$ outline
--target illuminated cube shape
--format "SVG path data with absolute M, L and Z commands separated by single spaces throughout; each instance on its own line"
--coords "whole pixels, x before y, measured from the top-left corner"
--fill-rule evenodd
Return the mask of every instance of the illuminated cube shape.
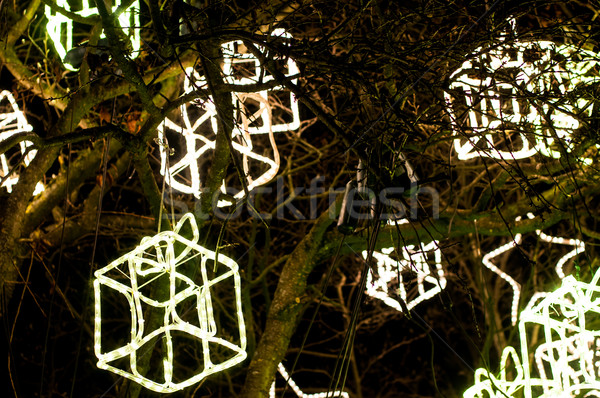
M 370 269 L 367 279 L 367 288 L 366 293 L 371 297 L 380 299 L 389 306 L 404 313 L 402 302 L 406 304 L 406 310 L 410 310 L 420 303 L 437 295 L 446 285 L 445 275 L 441 263 L 441 253 L 437 241 L 432 241 L 426 245 L 422 244 L 418 246 L 410 245 L 403 247 L 401 255 L 396 259 L 390 256 L 394 248 L 385 248 L 378 252 L 373 252 L 373 257 L 377 263 L 375 267 L 376 275 Z M 368 255 L 367 251 L 363 251 L 363 256 L 366 260 Z
M 279 132 L 297 130 L 300 126 L 300 120 L 298 104 L 294 94 L 284 90 L 284 86 L 278 86 L 272 89 L 259 92 L 260 98 L 255 95 L 249 96 L 245 93 L 235 93 L 233 97 L 235 108 L 237 112 L 236 118 L 238 122 L 233 135 L 245 132 L 252 134 L 266 134 L 270 132 Z M 251 52 L 247 50 L 242 41 L 233 41 L 224 44 L 222 48 L 224 59 L 223 71 L 228 84 L 245 85 L 270 82 L 275 78 L 263 68 L 259 61 Z M 286 77 L 296 76 L 299 72 L 297 65 L 291 57 L 275 59 L 284 63 L 286 71 L 284 73 Z M 281 114 L 291 117 L 291 120 L 277 123 L 273 121 L 273 109 L 282 110 Z M 293 37 L 282 29 L 275 29 L 271 35 L 279 37 L 290 38 Z M 297 84 L 297 78 L 292 78 L 290 82 Z M 259 47 L 260 52 L 265 50 Z M 278 91 L 281 95 L 277 96 Z
M 0 141 L 8 139 L 12 136 L 19 133 L 33 131 L 32 126 L 28 123 L 24 114 L 19 108 L 11 92 L 5 90 L 0 92 Z M 16 165 L 7 158 L 7 154 L 0 154 L 0 180 L 3 181 L 2 186 L 6 188 L 7 192 L 12 193 L 12 187 L 18 182 L 18 176 L 13 169 Z M 23 165 L 28 166 L 35 156 L 37 151 L 28 149 L 33 143 L 29 141 L 22 141 L 19 143 L 20 149 Z M 34 195 L 41 193 L 44 189 L 43 184 L 39 181 L 34 191 Z
M 241 304 L 240 276 L 236 262 L 224 255 L 208 250 L 197 244 L 199 233 L 193 214 L 188 213 L 179 222 L 173 231 L 167 231 L 143 239 L 138 247 L 96 272 L 94 281 L 95 303 L 95 321 L 94 348 L 98 361 L 97 366 L 127 378 L 151 390 L 164 393 L 180 390 L 198 382 L 210 375 L 227 369 L 243 361 L 247 357 L 245 328 Z M 119 341 L 117 329 L 109 326 L 115 311 L 115 303 L 120 301 L 130 314 L 130 329 L 125 328 L 123 335 L 128 337 L 127 341 Z M 137 367 L 141 357 L 151 354 L 155 362 L 151 363 L 152 372 L 142 375 Z M 230 309 L 232 313 L 215 320 L 214 300 L 219 302 L 220 310 Z M 190 240 L 179 234 L 182 229 L 191 230 L 193 236 Z M 224 324 L 232 324 L 233 328 L 222 330 Z
M 64 60 L 68 51 L 75 47 L 76 44 L 73 38 L 73 21 L 68 17 L 58 12 L 54 12 L 47 4 L 45 7 L 45 14 L 48 21 L 46 27 L 48 34 L 54 45 L 55 49 L 59 55 L 61 60 Z M 118 21 L 124 34 L 131 40 L 132 58 L 136 58 L 140 50 L 140 33 L 139 8 L 140 10 L 139 0 L 134 0 L 131 5 L 118 16 Z M 81 5 L 81 10 L 74 10 L 75 13 L 83 17 L 88 17 L 93 15 L 97 15 L 97 7 L 89 5 L 89 0 L 82 0 Z M 56 0 L 56 4 L 68 11 L 72 10 L 67 0 Z M 114 13 L 123 1 L 117 0 L 111 10 Z M 70 70 L 77 70 L 71 65 L 65 62 L 64 67 Z
M 180 109 L 181 121 L 177 122 L 167 118 L 158 126 L 158 139 L 160 143 L 161 173 L 171 187 L 183 193 L 192 194 L 199 198 L 203 189 L 203 179 L 210 166 L 210 156 L 215 148 L 217 129 L 217 114 L 212 98 L 203 101 L 182 105 Z M 232 138 L 233 150 L 241 155 L 242 166 L 248 190 L 267 183 L 275 177 L 279 169 L 280 159 L 277 147 L 272 132 L 265 137 L 253 137 L 246 131 L 237 131 Z M 204 87 L 207 83 L 191 68 L 187 68 L 184 83 L 184 94 L 190 93 L 195 87 Z M 246 96 L 252 96 L 259 101 L 264 101 L 261 95 L 247 92 Z M 242 198 L 245 193 L 241 188 L 233 196 L 237 199 Z M 218 207 L 229 205 L 229 201 L 218 201 Z M 229 193 L 225 180 L 222 189 L 223 193 Z M 239 180 L 235 175 L 234 181 Z
M 499 42 L 488 48 L 478 47 L 451 76 L 450 91 L 445 93 L 448 111 L 455 137 L 454 146 L 459 159 L 464 160 L 480 157 L 500 159 L 524 159 L 536 154 L 559 159 L 563 150 L 569 152 L 574 148 L 572 133 L 580 127 L 580 120 L 591 115 L 592 101 L 579 95 L 570 95 L 576 88 L 599 80 L 597 69 L 599 62 L 598 54 L 567 44 L 560 45 L 549 41 L 509 42 L 502 36 Z M 591 159 L 581 159 L 584 164 L 590 164 Z

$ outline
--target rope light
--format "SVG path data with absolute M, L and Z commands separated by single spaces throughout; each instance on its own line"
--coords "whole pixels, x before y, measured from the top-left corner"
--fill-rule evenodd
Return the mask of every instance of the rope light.
M 416 249 L 414 245 L 409 245 L 402 248 L 401 258 L 395 259 L 389 256 L 395 248 L 383 248 L 381 252 L 373 251 L 373 257 L 377 263 L 374 274 L 372 269 L 367 276 L 367 287 L 366 293 L 371 297 L 379 299 L 389 306 L 401 312 L 405 312 L 401 303 L 405 303 L 408 311 L 420 303 L 437 295 L 446 285 L 445 273 L 441 265 L 441 253 L 437 241 L 433 241 L 427 244 L 420 244 Z M 407 275 L 416 277 L 417 291 L 417 296 L 409 299 L 407 289 Z M 363 251 L 362 255 L 366 259 L 368 255 L 368 251 Z M 390 288 L 397 283 L 397 289 Z M 429 267 L 432 262 L 434 267 Z M 426 252 L 434 252 L 429 254 Z
M 246 337 L 241 300 L 240 277 L 237 263 L 221 253 L 216 257 L 216 253 L 198 245 L 199 231 L 193 215 L 188 212 L 178 223 L 173 231 L 162 232 L 152 237 L 144 237 L 137 248 L 95 272 L 94 288 L 95 306 L 94 350 L 98 360 L 97 366 L 127 378 L 153 391 L 164 393 L 177 391 L 196 383 L 210 375 L 224 370 L 242 362 L 246 357 Z M 126 299 L 131 315 L 130 341 L 116 349 L 106 350 L 103 345 L 106 335 L 112 331 L 103 328 L 103 313 L 106 309 L 106 290 Z M 174 351 L 173 334 L 180 334 L 197 341 L 202 350 L 201 363 L 197 365 L 197 373 L 183 381 L 177 371 Z M 233 288 L 235 311 L 230 316 L 237 324 L 237 330 L 220 331 L 214 315 L 212 291 L 216 285 L 226 283 Z M 138 368 L 138 358 L 144 354 L 145 345 L 152 342 L 156 338 L 160 340 L 165 348 L 162 353 L 162 374 L 153 379 L 141 374 Z M 158 299 L 149 294 L 152 283 L 156 283 L 161 278 L 168 278 L 168 298 Z M 149 331 L 144 316 L 149 313 L 143 309 L 164 312 L 163 320 L 157 328 Z M 189 240 L 178 234 L 183 227 L 192 229 L 193 238 Z M 223 360 L 211 352 L 216 349 L 220 351 L 228 350 L 231 354 Z M 183 306 L 191 300 L 194 304 L 191 311 L 183 312 Z M 198 257 L 198 265 L 187 262 Z M 239 343 L 231 336 L 239 333 Z M 218 269 L 222 272 L 211 272 Z
M 464 393 L 465 398 L 484 397 L 596 397 L 600 396 L 600 329 L 595 321 L 600 318 L 600 270 L 598 270 L 590 283 L 578 281 L 570 275 L 562 279 L 561 287 L 554 292 L 535 295 L 525 309 L 520 313 L 519 330 L 521 353 L 520 359 L 514 347 L 506 347 L 502 355 L 500 376 L 497 378 L 485 369 L 478 369 L 475 373 L 475 384 Z M 512 360 L 513 376 L 512 380 L 507 379 L 508 357 Z M 539 327 L 541 332 L 533 344 L 529 339 Z M 534 364 L 529 364 L 530 358 L 534 359 Z
M 24 114 L 19 108 L 11 92 L 3 89 L 0 93 L 0 141 L 3 141 L 18 133 L 33 131 L 32 126 L 28 123 Z M 0 180 L 4 180 L 2 186 L 5 187 L 8 193 L 12 193 L 12 188 L 18 181 L 19 177 L 14 172 L 9 176 L 12 166 L 5 153 L 0 155 Z M 27 149 L 34 144 L 29 141 L 21 141 L 19 144 L 24 165 L 28 166 L 35 156 L 38 150 Z M 44 191 L 44 187 L 42 183 L 38 182 L 34 190 L 34 196 Z
M 74 48 L 75 44 L 73 40 L 73 21 L 68 17 L 58 12 L 54 13 L 50 7 L 46 4 L 45 9 L 45 14 L 48 21 L 46 25 L 46 30 L 61 60 L 64 60 L 68 51 Z M 136 57 L 140 50 L 140 32 L 139 9 L 140 9 L 139 0 L 134 0 L 118 17 L 119 24 L 125 35 L 130 38 L 133 59 Z M 89 0 L 82 0 L 81 5 L 81 9 L 73 12 L 83 17 L 87 17 L 97 15 L 97 7 L 89 5 Z M 63 8 L 67 11 L 71 11 L 71 6 L 67 0 L 56 0 L 56 5 Z M 111 10 L 114 13 L 123 1 L 115 0 L 115 4 Z M 66 69 L 73 71 L 78 69 L 66 62 L 64 64 Z M 105 37 L 103 33 L 101 37 Z
M 283 365 L 280 362 L 278 366 L 278 371 L 281 375 L 287 382 L 290 387 L 299 398 L 334 398 L 338 397 L 345 398 L 349 398 L 349 394 L 346 392 L 338 391 L 324 392 L 312 394 L 305 394 L 292 379 Z M 275 398 L 275 381 L 273 381 L 270 390 L 270 398 Z
M 552 149 L 556 145 L 569 152 L 573 149 L 572 133 L 580 127 L 579 119 L 590 116 L 592 110 L 591 101 L 581 96 L 572 101 L 568 94 L 582 84 L 588 84 L 599 80 L 593 69 L 599 65 L 598 54 L 569 44 L 560 45 L 550 41 L 506 42 L 504 34 L 498 44 L 490 48 L 479 47 L 473 52 L 473 56 L 452 73 L 450 90 L 464 95 L 464 104 L 449 92 L 444 93 L 455 136 L 454 147 L 460 160 L 466 160 L 478 157 L 486 157 L 498 159 L 523 159 L 538 154 L 557 159 L 561 157 L 561 150 Z M 532 126 L 535 144 L 521 131 L 524 124 Z M 499 150 L 500 138 L 504 139 L 511 150 Z M 543 101 L 523 100 L 543 94 L 548 98 Z M 514 132 L 521 144 L 507 136 Z M 583 164 L 591 164 L 591 159 L 581 158 Z M 516 22 L 512 19 L 511 25 L 514 32 Z M 560 144 L 554 143 L 558 139 Z
M 260 100 L 243 93 L 236 93 L 233 97 L 234 107 L 239 113 L 238 119 L 248 119 L 248 125 L 242 125 L 242 131 L 238 125 L 233 134 L 241 134 L 244 130 L 251 134 L 268 134 L 272 132 L 280 132 L 296 130 L 300 127 L 300 120 L 298 104 L 294 94 L 290 92 L 287 95 L 289 99 L 291 118 L 291 122 L 273 123 L 272 101 L 269 101 L 269 92 L 277 90 L 284 90 L 284 86 L 277 86 L 272 89 L 259 91 Z M 234 41 L 223 44 L 222 49 L 224 57 L 223 71 L 228 83 L 240 86 L 261 83 L 267 83 L 274 80 L 273 76 L 264 69 L 257 58 L 249 51 L 244 52 L 245 46 L 242 41 Z M 297 65 L 291 57 L 282 58 L 274 57 L 275 61 L 282 61 L 286 67 L 285 77 L 297 76 L 299 72 Z M 279 28 L 272 31 L 271 36 L 287 38 L 293 37 L 283 29 Z M 252 111 L 245 104 L 248 99 L 253 99 L 260 104 L 256 111 Z M 238 67 L 242 67 L 246 73 L 246 77 L 237 72 Z M 290 83 L 297 84 L 297 78 L 291 78 Z M 259 51 L 264 51 L 264 47 L 259 47 Z
M 169 185 L 183 193 L 192 194 L 199 198 L 203 189 L 203 180 L 202 171 L 199 166 L 199 160 L 215 149 L 215 137 L 217 130 L 217 114 L 212 97 L 205 101 L 180 106 L 182 126 L 167 118 L 158 126 L 158 140 L 164 143 L 168 129 L 174 134 L 181 135 L 185 142 L 184 147 L 179 149 L 184 155 L 167 169 L 167 159 L 170 149 L 163 145 L 159 145 L 161 160 L 161 174 L 166 178 Z M 247 130 L 243 129 L 238 132 L 239 136 L 232 140 L 233 150 L 241 154 L 243 171 L 245 175 L 248 191 L 266 183 L 275 177 L 279 169 L 280 159 L 272 131 L 269 135 L 269 147 L 272 152 L 272 157 L 257 153 L 253 143 L 253 138 Z M 190 93 L 197 87 L 202 87 L 207 84 L 202 77 L 192 68 L 187 68 L 184 83 L 184 94 Z M 250 161 L 260 162 L 266 166 L 266 170 L 257 176 L 252 174 L 257 172 L 250 167 Z M 263 97 L 253 93 L 247 93 L 248 96 L 264 102 Z M 238 199 L 245 195 L 245 191 L 241 190 L 233 196 Z M 220 207 L 227 206 L 230 202 L 221 200 L 216 204 Z M 193 120 L 192 108 L 202 114 Z M 247 126 L 247 120 L 243 119 L 243 125 Z M 224 183 L 221 191 L 226 192 Z M 183 176 L 186 172 L 189 176 Z

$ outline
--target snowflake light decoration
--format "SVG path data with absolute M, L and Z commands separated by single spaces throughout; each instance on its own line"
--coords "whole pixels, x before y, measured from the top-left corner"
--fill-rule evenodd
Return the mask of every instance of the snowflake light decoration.
M 239 114 L 236 119 L 241 121 L 240 125 L 235 128 L 234 135 L 245 131 L 251 134 L 267 134 L 271 132 L 279 132 L 297 130 L 300 126 L 300 120 L 298 104 L 294 94 L 290 92 L 285 92 L 281 85 L 272 89 L 258 92 L 260 99 L 254 95 L 250 96 L 245 93 L 237 93 L 233 95 L 234 106 Z M 223 71 L 228 83 L 242 86 L 252 84 L 271 82 L 275 78 L 265 70 L 258 59 L 246 49 L 243 41 L 233 41 L 224 44 L 222 48 L 224 59 Z M 288 106 L 291 118 L 290 122 L 273 123 L 273 108 L 282 108 Z M 297 65 L 291 57 L 276 59 L 275 60 L 284 63 L 286 71 L 284 75 L 288 77 L 298 76 L 299 72 Z M 287 106 L 281 103 L 273 104 L 275 97 L 269 94 L 277 91 L 284 92 L 288 102 Z M 271 36 L 286 38 L 292 38 L 290 34 L 279 28 L 272 31 Z M 254 111 L 248 102 L 252 103 L 258 108 Z M 297 78 L 289 80 L 296 85 Z M 260 52 L 265 50 L 259 47 Z
M 210 375 L 234 366 L 246 358 L 246 338 L 241 299 L 240 278 L 237 264 L 230 258 L 206 249 L 198 244 L 199 232 L 193 215 L 189 212 L 179 222 L 173 231 L 162 232 L 152 237 L 145 237 L 137 248 L 95 272 L 94 288 L 95 298 L 95 319 L 94 348 L 98 361 L 97 366 L 127 378 L 153 391 L 166 393 L 179 390 L 196 383 Z M 126 344 L 114 343 L 114 330 L 106 325 L 105 313 L 109 314 L 113 311 L 112 300 L 107 299 L 107 295 L 126 301 L 131 317 L 129 340 Z M 228 292 L 233 290 L 233 314 L 229 315 L 236 322 L 236 330 L 219 330 L 213 310 L 213 302 L 216 289 L 226 284 Z M 155 340 L 158 345 L 162 344 L 162 369 L 158 370 L 159 375 L 142 375 L 137 367 L 140 357 L 154 348 Z M 178 366 L 177 360 L 184 356 L 176 350 L 178 341 L 185 341 L 187 348 L 194 347 L 200 352 L 186 359 L 185 366 Z M 185 228 L 191 229 L 193 237 L 190 241 L 178 233 Z M 151 312 L 158 317 L 158 323 L 146 320 Z M 195 373 L 189 374 L 181 369 L 195 369 Z M 162 296 L 157 291 L 157 285 L 163 290 Z M 222 296 L 219 304 L 223 306 Z M 191 360 L 201 363 L 190 363 Z
M 180 107 L 182 126 L 167 118 L 158 128 L 158 140 L 163 143 L 168 134 L 184 139 L 180 149 L 181 155 L 173 164 L 167 163 L 170 152 L 166 145 L 159 145 L 161 160 L 161 174 L 167 178 L 167 183 L 172 187 L 184 193 L 192 194 L 199 198 L 203 191 L 202 181 L 205 170 L 201 170 L 201 164 L 210 152 L 215 149 L 215 144 L 217 129 L 216 111 L 212 98 L 195 104 L 184 105 Z M 279 154 L 273 135 L 269 134 L 268 144 L 272 157 L 259 153 L 256 149 L 251 135 L 246 131 L 240 131 L 238 135 L 232 138 L 232 145 L 234 150 L 241 154 L 242 164 L 248 190 L 264 184 L 273 179 L 279 170 L 280 160 Z M 184 94 L 190 93 L 197 87 L 203 87 L 207 83 L 191 68 L 187 68 L 184 86 Z M 246 192 L 241 190 L 233 196 L 237 199 L 242 198 Z M 231 204 L 226 201 L 220 201 L 216 204 L 220 207 Z M 257 94 L 246 94 L 253 95 L 262 101 L 262 97 Z M 226 188 L 224 184 L 221 191 L 226 192 Z M 254 165 L 262 165 L 262 167 L 251 167 Z M 259 176 L 255 176 L 257 168 Z
M 444 93 L 455 136 L 454 147 L 460 160 L 465 160 L 480 157 L 500 159 L 521 159 L 530 157 L 537 153 L 547 157 L 558 159 L 563 151 L 570 152 L 573 148 L 572 133 L 580 127 L 580 119 L 591 115 L 591 101 L 580 96 L 573 100 L 568 94 L 581 85 L 597 81 L 599 77 L 593 69 L 600 64 L 599 54 L 568 44 L 560 45 L 549 41 L 509 42 L 502 36 L 499 44 L 487 49 L 481 47 L 451 75 L 450 92 Z M 524 134 L 523 127 L 532 129 L 532 133 Z M 525 98 L 539 98 L 544 96 L 544 100 L 525 100 Z M 580 159 L 585 164 L 590 164 L 591 159 Z M 515 20 L 511 20 L 511 25 L 514 31 Z
M 278 371 L 285 380 L 287 380 L 287 383 L 294 392 L 300 398 L 349 398 L 349 394 L 347 392 L 339 391 L 334 391 L 324 392 L 312 394 L 307 394 L 303 392 L 293 380 L 288 373 L 284 366 L 280 363 L 278 366 Z M 270 398 L 276 398 L 275 387 L 275 381 L 273 381 L 270 391 Z
M 6 90 L 0 92 L 0 141 L 5 140 L 16 134 L 33 130 L 32 126 L 28 123 L 24 114 L 19 108 L 11 92 Z M 2 186 L 6 188 L 7 192 L 12 193 L 12 187 L 18 182 L 18 176 L 14 172 L 9 175 L 13 166 L 7 157 L 4 153 L 0 155 L 0 180 L 4 180 Z M 21 141 L 19 145 L 21 155 L 23 155 L 23 165 L 28 166 L 35 156 L 37 151 L 28 149 L 33 143 L 29 141 Z M 44 189 L 43 184 L 39 181 L 34 190 L 34 195 L 41 193 Z
M 366 293 L 370 296 L 381 300 L 389 306 L 399 311 L 404 312 L 402 303 L 406 303 L 406 309 L 410 311 L 414 307 L 420 303 L 435 296 L 446 286 L 445 274 L 441 265 L 441 253 L 437 241 L 433 241 L 427 244 L 420 244 L 419 246 L 409 245 L 402 248 L 401 258 L 395 259 L 390 256 L 395 248 L 384 248 L 379 252 L 373 252 L 373 257 L 377 263 L 376 267 L 367 274 L 367 288 Z M 410 283 L 416 283 L 416 297 L 411 297 L 415 294 L 411 290 Z M 368 251 L 363 251 L 363 256 L 366 260 Z
M 600 326 L 597 322 L 600 317 L 600 269 L 589 283 L 578 281 L 571 275 L 565 277 L 560 288 L 554 292 L 535 296 L 520 315 L 519 328 L 521 351 L 520 359 L 513 347 L 506 347 L 503 353 L 501 374 L 498 379 L 484 369 L 478 369 L 475 374 L 475 384 L 464 393 L 464 398 L 485 397 L 584 397 L 600 396 Z M 505 369 L 508 355 L 513 359 L 515 378 L 507 381 Z M 541 327 L 542 332 L 540 337 L 541 343 L 532 345 L 528 338 L 536 334 L 532 329 Z M 529 362 L 532 353 L 535 360 L 535 369 Z
M 46 25 L 46 29 L 61 60 L 64 60 L 68 51 L 75 47 L 73 36 L 73 20 L 59 12 L 54 12 L 47 4 L 44 11 L 48 21 Z M 139 0 L 134 0 L 126 9 L 122 11 L 118 17 L 119 24 L 125 35 L 130 38 L 132 53 L 132 57 L 136 57 L 140 49 L 140 33 L 139 8 L 140 10 Z M 68 11 L 72 11 L 77 14 L 83 17 L 88 17 L 93 15 L 97 15 L 97 7 L 89 5 L 89 0 L 82 0 L 80 10 L 71 10 L 71 6 L 67 0 L 57 0 L 56 5 Z M 116 12 L 123 1 L 116 0 L 111 12 Z M 66 62 L 64 64 L 65 68 L 74 71 L 78 69 Z

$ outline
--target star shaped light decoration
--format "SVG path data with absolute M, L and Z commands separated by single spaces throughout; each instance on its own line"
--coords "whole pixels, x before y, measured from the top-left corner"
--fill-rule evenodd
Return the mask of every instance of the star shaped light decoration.
M 451 76 L 450 90 L 444 94 L 455 137 L 454 146 L 460 160 L 465 160 L 480 157 L 500 159 L 523 159 L 537 154 L 558 159 L 565 152 L 573 150 L 573 132 L 581 126 L 580 120 L 591 115 L 593 101 L 580 95 L 569 95 L 579 87 L 599 80 L 597 69 L 600 63 L 598 54 L 570 44 L 559 44 L 549 41 L 508 41 L 506 34 L 501 36 L 499 42 L 488 48 L 479 47 Z M 592 159 L 582 158 L 583 164 L 590 164 Z M 515 24 L 514 19 L 509 22 L 514 32 Z M 525 133 L 526 128 L 532 132 Z
M 379 299 L 389 306 L 401 312 L 409 311 L 420 303 L 437 295 L 446 285 L 445 274 L 441 265 L 441 252 L 437 241 L 432 241 L 427 244 L 420 244 L 419 246 L 409 245 L 402 248 L 402 252 L 397 259 L 389 256 L 394 252 L 394 248 L 383 248 L 381 252 L 373 251 L 373 257 L 376 261 L 376 266 L 372 268 L 367 276 L 367 287 L 366 293 L 371 297 Z M 363 251 L 363 256 L 366 260 L 368 251 Z
M 513 325 L 516 325 L 518 317 L 518 312 L 520 296 L 520 284 L 517 282 L 508 274 L 495 265 L 491 260 L 496 257 L 512 249 L 522 242 L 522 234 L 519 233 L 515 235 L 513 240 L 495 249 L 483 256 L 481 263 L 508 283 L 513 291 L 513 295 L 511 307 L 511 321 Z M 579 239 L 550 236 L 540 230 L 536 230 L 537 236 L 542 240 L 549 243 L 574 246 L 574 249 L 561 257 L 556 263 L 555 268 L 557 274 L 562 280 L 565 276 L 564 267 L 568 260 L 585 251 L 585 243 Z M 528 213 L 528 218 L 533 220 L 534 214 Z M 515 221 L 519 221 L 522 217 L 517 217 Z
M 302 391 L 294 381 L 288 373 L 283 364 L 279 363 L 278 367 L 278 371 L 283 378 L 287 381 L 287 383 L 294 392 L 299 398 L 349 398 L 349 394 L 347 392 L 339 391 L 328 391 L 317 393 L 311 394 L 307 394 Z M 276 398 L 275 381 L 273 381 L 270 390 L 270 398 Z
M 79 69 L 64 60 L 68 52 L 76 46 L 73 38 L 74 24 L 72 19 L 65 15 L 57 11 L 53 11 L 49 5 L 45 5 L 45 14 L 47 19 L 46 30 L 56 50 L 67 69 L 73 71 Z M 140 26 L 139 13 L 140 7 L 139 0 L 134 0 L 128 7 L 119 14 L 118 19 L 119 24 L 125 36 L 130 38 L 132 52 L 131 56 L 135 58 L 140 50 Z M 79 10 L 71 10 L 71 6 L 67 0 L 56 0 L 56 5 L 67 11 L 72 12 L 83 17 L 89 17 L 97 14 L 97 7 L 89 5 L 89 0 L 82 0 L 81 5 Z M 123 1 L 116 0 L 111 10 L 114 14 L 120 6 Z M 103 33 L 101 37 L 105 37 Z
M 33 130 L 32 126 L 28 123 L 24 114 L 19 108 L 11 92 L 6 90 L 0 91 L 0 142 L 8 139 L 14 135 L 19 133 L 28 132 Z M 7 158 L 7 154 L 4 153 L 0 155 L 0 181 L 2 181 L 2 187 L 6 188 L 7 192 L 12 193 L 12 187 L 18 182 L 18 176 L 13 169 L 16 165 L 12 159 Z M 20 151 L 20 157 L 24 165 L 28 166 L 35 156 L 38 151 L 28 148 L 34 144 L 29 141 L 22 141 L 19 143 Z M 38 182 L 33 193 L 36 195 L 44 191 L 44 187 L 42 183 Z
M 162 232 L 152 237 L 145 237 L 137 248 L 94 273 L 95 312 L 94 350 L 98 360 L 97 366 L 127 378 L 153 391 L 164 393 L 177 391 L 196 383 L 210 375 L 231 367 L 243 361 L 247 357 L 245 326 L 242 311 L 239 266 L 226 255 L 216 253 L 198 245 L 199 231 L 193 215 L 189 212 L 178 223 L 173 231 Z M 115 302 L 119 300 L 130 313 L 129 342 L 116 341 L 115 328 L 110 326 L 111 318 L 115 312 Z M 232 313 L 227 316 L 236 325 L 234 329 L 221 330 L 224 320 L 216 322 L 213 307 L 217 294 L 224 291 L 233 294 L 232 303 L 227 302 L 226 297 L 218 296 L 219 308 L 231 308 Z M 160 356 L 158 368 L 144 376 L 138 369 L 140 358 L 151 353 L 155 357 Z M 192 230 L 191 241 L 180 234 L 181 229 Z M 185 344 L 186 352 L 177 348 Z
M 487 397 L 600 397 L 600 306 L 600 270 L 597 270 L 590 283 L 578 281 L 571 275 L 564 277 L 560 288 L 553 292 L 535 296 L 520 314 L 519 329 L 521 352 L 520 359 L 513 347 L 505 347 L 501 363 L 502 369 L 498 378 L 485 369 L 478 369 L 475 373 L 475 384 L 464 393 L 464 398 Z M 505 369 L 508 354 L 512 357 L 514 368 L 512 380 L 507 380 Z M 534 344 L 528 339 L 532 336 L 538 336 Z M 533 357 L 535 361 L 535 368 L 529 361 Z

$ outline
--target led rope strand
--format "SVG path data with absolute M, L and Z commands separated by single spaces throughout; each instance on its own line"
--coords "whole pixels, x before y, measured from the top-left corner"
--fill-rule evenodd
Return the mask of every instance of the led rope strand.
M 127 378 L 153 391 L 164 393 L 177 391 L 196 383 L 210 375 L 227 369 L 243 361 L 247 357 L 245 327 L 242 311 L 240 281 L 238 266 L 232 259 L 221 254 L 215 259 L 215 253 L 197 244 L 199 233 L 193 214 L 187 212 L 172 231 L 167 231 L 142 239 L 140 246 L 96 272 L 94 282 L 95 310 L 94 350 L 98 360 L 97 366 Z M 118 348 L 104 353 L 102 343 L 102 288 L 120 293 L 127 301 L 131 314 L 130 342 Z M 219 336 L 212 308 L 211 286 L 225 282 L 233 284 L 235 300 L 235 312 L 233 316 L 238 325 L 239 344 Z M 175 382 L 172 332 L 182 332 L 198 340 L 202 346 L 203 370 L 183 381 Z M 156 337 L 160 337 L 167 348 L 163 358 L 164 382 L 149 379 L 141 374 L 137 368 L 137 351 Z M 164 301 L 158 301 L 146 296 L 140 290 L 148 284 L 162 276 L 169 276 L 169 298 Z M 165 312 L 163 325 L 152 331 L 146 331 L 142 306 L 156 308 Z M 203 283 L 198 285 L 190 278 L 178 270 L 178 266 L 196 256 L 200 256 L 199 268 Z M 195 325 L 181 318 L 177 306 L 190 298 L 196 301 Z M 209 344 L 225 347 L 233 352 L 233 356 L 215 364 Z M 208 276 L 209 261 L 216 262 L 227 271 L 212 279 Z M 192 228 L 193 238 L 189 240 L 177 234 L 186 223 Z M 130 369 L 123 369 L 110 363 L 129 357 Z M 125 284 L 111 277 L 111 272 L 125 274 L 130 283 Z M 175 254 L 174 244 L 183 245 L 181 253 Z M 156 251 L 156 259 L 148 258 L 149 250 Z M 138 279 L 151 278 L 139 286 Z M 126 271 L 119 270 L 118 266 L 126 266 Z
M 280 362 L 278 365 L 278 371 L 299 398 L 334 398 L 338 397 L 345 398 L 350 398 L 348 392 L 338 391 L 324 392 L 312 394 L 305 394 L 297 385 L 290 376 L 284 366 Z M 273 381 L 270 390 L 270 398 L 276 398 L 275 387 L 275 381 Z
M 28 123 L 24 114 L 19 108 L 11 92 L 6 90 L 0 91 L 0 104 L 2 113 L 0 113 L 0 141 L 4 141 L 16 134 L 24 132 L 29 132 L 33 130 L 32 126 Z M 0 154 L 0 180 L 4 180 L 2 186 L 6 188 L 8 193 L 12 193 L 12 187 L 17 183 L 19 179 L 17 175 L 9 175 L 13 166 L 9 162 L 5 154 Z M 21 155 L 24 155 L 23 160 L 24 165 L 28 166 L 35 156 L 38 150 L 27 150 L 33 143 L 29 141 L 22 141 L 19 143 Z M 32 195 L 36 195 L 44 191 L 44 187 L 42 183 L 38 182 Z

